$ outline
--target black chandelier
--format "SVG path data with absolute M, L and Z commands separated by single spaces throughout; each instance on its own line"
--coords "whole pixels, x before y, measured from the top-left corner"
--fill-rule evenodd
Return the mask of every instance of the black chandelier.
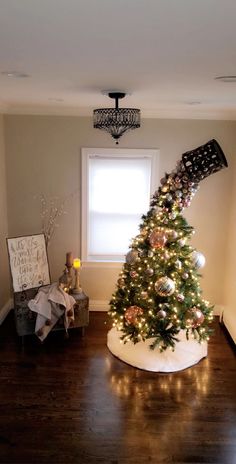
M 95 109 L 93 112 L 94 119 L 93 124 L 94 128 L 96 128 L 107 131 L 116 140 L 116 144 L 118 144 L 118 139 L 127 131 L 141 127 L 140 126 L 140 110 L 133 108 L 119 108 L 118 104 L 120 99 L 124 98 L 126 94 L 121 92 L 109 92 L 108 95 L 110 98 L 115 99 L 115 108 L 107 108 Z

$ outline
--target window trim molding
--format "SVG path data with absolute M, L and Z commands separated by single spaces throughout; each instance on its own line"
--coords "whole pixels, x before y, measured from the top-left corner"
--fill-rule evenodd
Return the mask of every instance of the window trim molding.
M 129 158 L 129 154 L 131 158 L 151 158 L 151 171 L 150 194 L 150 198 L 157 187 L 159 169 L 160 149 L 152 149 L 140 148 L 136 149 L 130 148 L 81 148 L 81 259 L 85 266 L 92 265 L 92 267 L 115 267 L 120 268 L 123 262 L 123 261 L 105 261 L 88 260 L 88 239 L 87 241 L 88 234 L 88 181 L 89 177 L 88 164 L 89 159 L 94 157 L 109 158 L 113 157 L 116 158 Z

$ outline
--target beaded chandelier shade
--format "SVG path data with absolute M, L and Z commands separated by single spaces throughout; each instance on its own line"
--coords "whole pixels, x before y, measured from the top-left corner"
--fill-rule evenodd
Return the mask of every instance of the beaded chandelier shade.
M 96 128 L 107 131 L 116 141 L 117 145 L 120 137 L 126 132 L 140 127 L 140 110 L 133 108 L 119 108 L 118 104 L 120 99 L 125 97 L 125 93 L 117 92 L 111 92 L 107 94 L 111 98 L 115 99 L 115 108 L 106 108 L 96 109 L 93 111 L 94 121 L 94 128 Z

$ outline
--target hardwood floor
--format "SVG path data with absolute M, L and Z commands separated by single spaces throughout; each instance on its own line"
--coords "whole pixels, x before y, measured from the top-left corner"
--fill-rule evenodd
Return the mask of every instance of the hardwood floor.
M 222 327 L 215 321 L 215 332 L 209 344 L 209 356 L 194 367 L 172 374 L 161 374 L 138 370 L 116 359 L 106 348 L 106 335 L 108 328 L 104 323 L 106 317 L 105 313 L 90 313 L 90 324 L 83 339 L 77 329 L 71 330 L 69 339 L 65 340 L 62 332 L 52 333 L 42 346 L 33 337 L 27 338 L 24 353 L 19 348 L 11 315 L 0 328 L 0 463 L 71 464 L 103 463 L 108 464 L 185 463 L 236 464 L 236 374 L 235 351 Z

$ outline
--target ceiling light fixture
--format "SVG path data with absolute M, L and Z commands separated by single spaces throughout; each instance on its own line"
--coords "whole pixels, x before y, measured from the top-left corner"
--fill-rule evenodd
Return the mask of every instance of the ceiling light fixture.
M 201 103 L 201 101 L 189 101 L 185 103 L 192 106 L 196 105 L 200 105 Z
M 140 127 L 140 110 L 133 108 L 119 108 L 119 99 L 124 98 L 126 94 L 123 92 L 108 92 L 107 95 L 111 98 L 115 100 L 115 108 L 107 108 L 95 109 L 93 112 L 93 118 L 94 116 L 93 124 L 94 128 L 96 128 L 107 131 L 115 139 L 117 144 L 120 137 L 126 132 Z
M 236 82 L 236 75 L 231 75 L 227 76 L 219 76 L 214 79 L 217 80 L 227 83 L 231 83 Z
M 29 75 L 25 73 L 16 71 L 2 71 L 1 74 L 7 76 L 5 77 L 14 78 L 25 78 L 29 77 Z
M 64 99 L 60 98 L 53 97 L 49 97 L 48 100 L 52 102 L 59 103 L 64 102 Z

